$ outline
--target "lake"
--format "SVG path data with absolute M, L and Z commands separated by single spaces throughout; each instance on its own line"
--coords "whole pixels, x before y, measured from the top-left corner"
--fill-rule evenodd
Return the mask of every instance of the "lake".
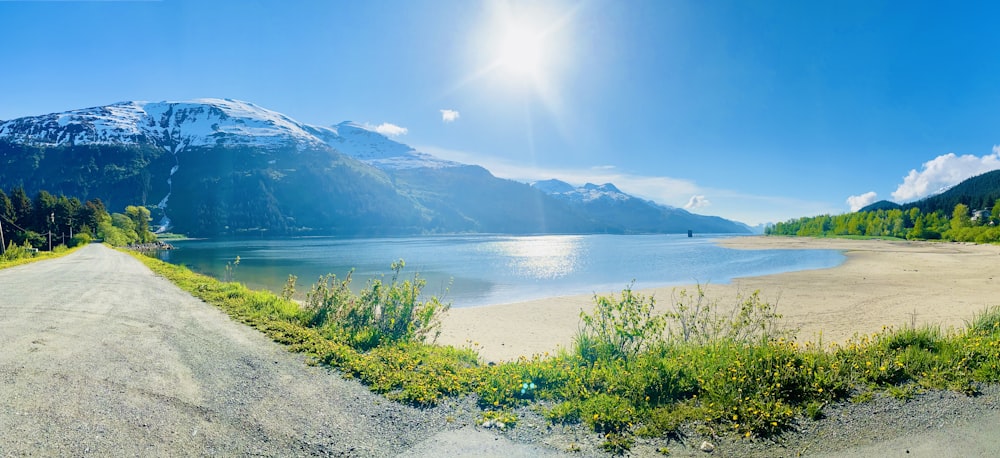
M 362 287 L 368 279 L 382 275 L 391 276 L 391 262 L 405 259 L 404 279 L 416 273 L 428 281 L 425 293 L 439 296 L 459 307 L 516 302 L 547 297 L 622 290 L 634 279 L 636 288 L 706 283 L 717 284 L 730 282 L 733 278 L 832 267 L 844 262 L 844 254 L 834 250 L 737 250 L 720 247 L 714 241 L 728 236 L 671 235 L 552 235 L 530 236 L 479 235 L 428 236 L 396 238 L 350 239 L 327 237 L 310 237 L 252 240 L 188 240 L 172 242 L 178 249 L 159 253 L 160 259 L 220 278 L 225 277 L 226 265 L 239 256 L 241 260 L 234 270 L 234 279 L 254 288 L 264 288 L 280 292 L 290 273 L 298 277 L 298 294 L 304 294 L 321 275 L 332 273 L 341 278 L 353 269 L 354 287 Z

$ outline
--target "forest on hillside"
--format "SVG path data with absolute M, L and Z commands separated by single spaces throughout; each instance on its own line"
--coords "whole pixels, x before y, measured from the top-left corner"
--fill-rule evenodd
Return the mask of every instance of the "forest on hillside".
M 882 209 L 850 213 L 839 215 L 824 215 L 794 219 L 769 226 L 764 233 L 768 235 L 804 236 L 822 237 L 827 236 L 857 236 L 894 238 L 914 240 L 931 240 L 940 239 L 952 241 L 983 243 L 993 243 L 1000 242 L 1000 199 L 996 199 L 991 208 L 973 209 L 962 203 L 955 204 L 950 215 L 940 211 L 924 212 L 918 207 L 904 209 Z

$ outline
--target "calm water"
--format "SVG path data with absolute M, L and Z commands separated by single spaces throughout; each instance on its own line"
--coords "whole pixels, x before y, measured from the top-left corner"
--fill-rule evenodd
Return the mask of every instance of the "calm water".
M 240 263 L 235 270 L 234 278 L 254 288 L 266 288 L 280 292 L 289 274 L 299 277 L 298 291 L 303 294 L 322 274 L 333 273 L 341 277 L 354 268 L 354 286 L 363 286 L 368 278 L 384 274 L 391 275 L 390 263 L 401 258 L 407 263 L 403 275 L 417 273 L 428 281 L 425 293 L 445 296 L 456 307 L 512 302 L 555 296 L 620 290 L 635 279 L 637 288 L 700 283 L 727 283 L 736 277 L 832 267 L 842 263 L 845 256 L 834 250 L 736 250 L 719 247 L 714 242 L 718 237 L 687 237 L 683 235 L 600 235 L 504 236 L 471 235 L 366 239 L 302 238 L 226 241 L 204 240 L 179 241 L 173 244 L 179 249 L 161 253 L 161 259 L 221 278 L 227 263 L 240 256 Z

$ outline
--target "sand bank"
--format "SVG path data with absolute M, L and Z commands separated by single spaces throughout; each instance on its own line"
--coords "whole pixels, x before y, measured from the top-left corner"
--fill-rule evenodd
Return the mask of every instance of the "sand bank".
M 945 328 L 962 326 L 976 314 L 991 306 L 1000 305 L 1000 246 L 947 243 L 770 237 L 742 237 L 719 241 L 724 246 L 736 249 L 835 249 L 845 253 L 847 261 L 835 268 L 736 279 L 729 285 L 707 285 L 707 294 L 725 304 L 733 304 L 739 291 L 747 293 L 759 290 L 764 299 L 776 304 L 787 326 L 797 330 L 800 340 L 816 340 L 822 335 L 823 342 L 843 342 L 858 333 L 874 333 L 887 326 L 934 324 Z M 476 343 L 484 359 L 494 361 L 515 359 L 519 356 L 555 351 L 560 347 L 568 347 L 579 327 L 579 312 L 593 309 L 593 295 L 580 295 L 451 310 L 445 319 L 440 343 L 462 346 Z M 657 288 L 641 291 L 655 296 L 661 310 L 669 305 L 672 293 L 683 288 L 694 290 L 692 286 Z

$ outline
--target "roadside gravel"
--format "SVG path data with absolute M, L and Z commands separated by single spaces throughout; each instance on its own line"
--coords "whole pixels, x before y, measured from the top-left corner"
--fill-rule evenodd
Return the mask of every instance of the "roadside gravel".
M 474 426 L 474 413 L 467 399 L 438 409 L 417 409 L 390 402 L 324 368 L 307 366 L 300 355 L 290 353 L 253 329 L 230 320 L 224 313 L 190 296 L 128 256 L 97 244 L 61 258 L 0 270 L 0 456 L 318 456 L 390 456 L 408 452 L 411 456 L 544 456 L 558 453 L 543 446 L 517 443 Z

